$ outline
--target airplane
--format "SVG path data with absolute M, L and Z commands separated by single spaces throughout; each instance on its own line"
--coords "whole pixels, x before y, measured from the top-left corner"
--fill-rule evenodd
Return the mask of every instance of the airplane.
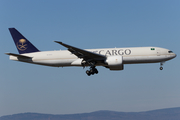
M 9 28 L 9 30 L 19 53 L 20 54 L 10 53 L 4 53 L 10 56 L 10 60 L 12 60 L 29 63 L 48 66 L 57 67 L 78 66 L 85 68 L 83 67 L 89 67 L 91 68 L 85 72 L 88 76 L 96 74 L 98 74 L 98 70 L 97 70 L 96 66 L 103 66 L 111 70 L 123 70 L 125 64 L 129 64 L 150 63 L 160 63 L 160 70 L 163 70 L 163 66 L 164 62 L 172 59 L 176 57 L 176 54 L 169 50 L 164 48 L 156 47 L 138 47 L 120 48 L 88 49 L 81 49 L 64 43 L 59 41 L 53 41 L 67 48 L 67 50 L 49 51 L 41 51 L 38 49 L 27 39 L 17 30 L 14 28 Z

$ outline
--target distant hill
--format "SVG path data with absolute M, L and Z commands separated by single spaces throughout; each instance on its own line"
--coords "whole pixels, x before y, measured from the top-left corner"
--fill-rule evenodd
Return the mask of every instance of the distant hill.
M 75 114 L 57 115 L 48 114 L 30 113 L 23 113 L 11 115 L 4 116 L 0 117 L 0 120 L 180 120 L 180 107 L 176 108 L 172 108 L 155 110 L 143 112 L 123 112 L 105 111 L 98 111 L 90 113 Z

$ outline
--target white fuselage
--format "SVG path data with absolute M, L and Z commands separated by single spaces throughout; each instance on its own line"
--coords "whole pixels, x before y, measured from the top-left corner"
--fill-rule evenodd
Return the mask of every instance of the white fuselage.
M 163 62 L 172 59 L 177 56 L 173 52 L 167 49 L 156 47 L 134 47 L 130 48 L 119 48 L 93 49 L 85 49 L 88 51 L 107 56 L 122 56 L 123 58 L 123 64 L 127 64 L 146 63 L 150 63 Z M 10 59 L 13 60 L 24 62 L 26 62 L 36 64 L 50 66 L 56 67 L 73 66 L 82 66 L 82 59 L 79 58 L 67 50 L 61 50 L 57 51 L 46 51 L 22 54 L 20 55 L 24 55 L 32 58 L 19 58 L 14 56 L 10 56 Z M 98 64 L 95 66 L 107 66 L 104 64 Z

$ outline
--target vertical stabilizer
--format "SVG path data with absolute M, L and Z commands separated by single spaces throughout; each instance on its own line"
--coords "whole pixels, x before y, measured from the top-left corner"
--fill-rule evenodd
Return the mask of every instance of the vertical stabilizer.
M 9 30 L 14 41 L 15 45 L 17 48 L 19 52 L 19 54 L 29 53 L 34 52 L 39 52 L 39 50 L 30 42 L 18 31 L 14 28 L 9 28 Z

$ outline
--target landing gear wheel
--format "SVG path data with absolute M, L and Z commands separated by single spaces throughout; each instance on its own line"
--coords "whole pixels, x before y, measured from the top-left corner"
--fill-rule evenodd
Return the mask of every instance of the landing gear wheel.
M 89 70 L 87 70 L 86 73 L 89 77 L 91 74 Z
M 163 67 L 160 67 L 160 70 L 163 70 Z
M 92 69 L 91 68 L 90 72 L 93 76 L 94 74 L 94 70 Z
M 98 71 L 95 67 L 94 72 L 94 73 L 98 74 Z
M 96 74 L 98 74 L 98 70 L 94 67 L 96 67 L 95 64 L 97 64 L 93 61 L 89 62 L 88 63 L 90 67 L 90 70 L 87 70 L 86 73 L 88 76 Z
M 91 68 L 91 69 L 86 71 L 86 73 L 88 76 L 96 74 L 98 74 L 98 70 L 95 68 Z

